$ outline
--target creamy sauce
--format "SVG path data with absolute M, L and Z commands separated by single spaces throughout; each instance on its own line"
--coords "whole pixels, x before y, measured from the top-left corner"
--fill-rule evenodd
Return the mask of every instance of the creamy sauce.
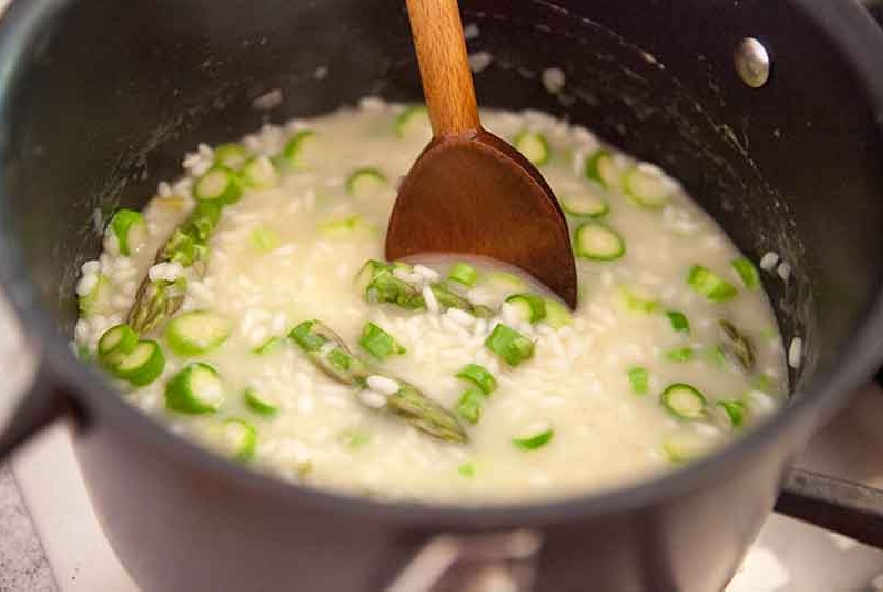
M 739 400 L 744 404 L 746 425 L 755 424 L 779 405 L 785 392 L 785 356 L 765 293 L 746 289 L 730 263 L 739 253 L 720 228 L 672 181 L 667 204 L 647 209 L 626 198 L 621 186 L 605 191 L 587 181 L 583 170 L 600 145 L 588 131 L 537 113 L 482 112 L 487 129 L 511 141 L 524 130 L 544 134 L 551 158 L 539 168 L 560 199 L 592 192 L 607 200 L 610 211 L 601 219 L 624 239 L 626 254 L 610 262 L 577 259 L 580 304 L 569 325 L 559 328 L 524 322 L 505 306 L 494 318 L 477 320 L 455 312 L 413 312 L 363 301 L 352 280 L 367 259 L 382 259 L 383 234 L 399 177 L 405 174 L 431 133 L 420 118 L 397 128 L 395 120 L 405 107 L 367 100 L 362 106 L 280 128 L 269 126 L 241 142 L 254 154 L 276 155 L 296 131 L 310 128 L 316 136 L 299 169 L 285 173 L 275 188 L 246 190 L 240 202 L 226 207 L 209 244 L 211 255 L 204 278 L 187 269 L 154 269 L 154 273 L 184 274 L 189 280 L 182 311 L 209 310 L 231 321 L 232 333 L 218 349 L 196 358 L 181 358 L 167 351 L 164 374 L 151 384 L 137 389 L 121 382 L 127 400 L 176 431 L 224 452 L 233 433 L 221 426 L 225 418 L 244 418 L 256 427 L 257 442 L 251 466 L 318 487 L 389 497 L 453 503 L 482 503 L 564 496 L 617 485 L 672 469 L 681 458 L 725 444 L 747 428 L 734 429 L 715 402 Z M 365 404 L 351 388 L 334 382 L 315 368 L 296 347 L 287 344 L 266 355 L 254 355 L 253 348 L 313 317 L 333 328 L 353 349 L 367 321 L 382 327 L 408 351 L 379 363 L 377 371 L 409 381 L 450 410 L 469 384 L 454 376 L 465 364 L 480 363 L 496 376 L 499 388 L 483 402 L 483 418 L 475 427 L 463 422 L 470 440 L 466 445 L 442 443 Z M 119 242 L 109 234 L 99 263 L 88 265 L 80 292 L 87 293 L 99 268 L 110 284 L 112 297 L 77 324 L 76 342 L 94 352 L 99 337 L 109 327 L 123 320 L 158 248 L 192 208 L 193 177 L 205 173 L 212 160 L 211 150 L 205 147 L 185 160 L 186 177 L 161 191 L 145 211 L 148 233 L 129 258 L 119 254 Z M 186 416 L 166 409 L 163 390 L 170 377 L 193 360 L 212 364 L 223 378 L 225 400 L 217 414 Z M 512 369 L 483 344 L 498 321 L 512 326 L 536 342 L 534 358 Z M 691 384 L 707 398 L 709 415 L 699 421 L 678 420 L 660 404 L 660 393 L 673 382 Z M 757 368 L 749 374 L 721 356 L 719 318 L 728 320 L 752 341 Z M 698 263 L 739 289 L 736 298 L 714 303 L 688 285 L 688 272 Z M 537 290 L 512 285 L 481 267 L 481 279 L 468 297 L 498 310 L 506 294 Z M 258 417 L 243 404 L 242 391 L 257 388 L 281 408 L 274 418 Z M 346 178 L 359 167 L 374 167 L 387 180 L 351 196 Z M 525 451 L 512 441 L 542 424 L 554 430 L 554 438 L 537 450 Z M 647 370 L 647 393 L 636 394 L 628 372 L 637 366 Z M 676 332 L 665 312 L 680 310 L 690 322 L 690 333 Z M 614 160 L 617 171 L 627 170 L 635 161 L 618 153 Z M 434 259 L 424 262 L 444 276 L 449 264 Z M 671 350 L 691 350 L 688 361 L 673 361 Z M 657 303 L 648 312 L 635 305 L 636 298 Z M 567 217 L 572 230 L 588 218 Z

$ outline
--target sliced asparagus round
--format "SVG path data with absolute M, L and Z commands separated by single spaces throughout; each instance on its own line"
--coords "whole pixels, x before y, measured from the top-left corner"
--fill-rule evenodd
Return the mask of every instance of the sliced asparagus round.
M 597 218 L 606 215 L 609 211 L 609 205 L 596 191 L 587 191 L 582 193 L 565 195 L 560 198 L 562 208 L 566 213 L 576 217 L 590 217 Z
M 677 383 L 668 386 L 663 392 L 660 398 L 661 404 L 674 416 L 680 419 L 693 420 L 701 419 L 704 415 L 707 404 L 706 398 L 699 390 L 689 384 Z
M 585 176 L 598 183 L 604 188 L 614 190 L 618 190 L 621 185 L 621 178 L 622 174 L 618 164 L 612 153 L 605 149 L 600 149 L 586 160 L 585 171 Z
M 281 241 L 277 233 L 272 230 L 265 228 L 255 228 L 251 234 L 251 240 L 257 250 L 263 253 L 266 253 L 272 251 L 278 247 Z
M 249 157 L 248 151 L 243 145 L 232 143 L 227 143 L 219 146 L 214 149 L 213 156 L 213 164 L 233 170 L 238 170 L 245 164 Z
M 447 276 L 449 280 L 470 287 L 474 286 L 478 279 L 478 271 L 472 266 L 465 263 L 458 263 L 450 268 Z
M 243 400 L 246 406 L 252 411 L 258 415 L 265 417 L 271 417 L 276 415 L 279 409 L 277 403 L 265 394 L 253 387 L 247 387 L 243 393 Z
M 523 131 L 514 138 L 513 144 L 516 149 L 532 163 L 536 166 L 541 166 L 545 164 L 549 161 L 551 153 L 548 142 L 543 134 Z
M 663 171 L 654 165 L 642 163 L 628 169 L 623 178 L 624 190 L 630 199 L 637 204 L 649 208 L 658 208 L 666 204 L 676 187 L 673 181 L 665 175 Z
M 124 208 L 117 211 L 111 219 L 109 227 L 113 234 L 116 238 L 120 254 L 124 256 L 130 256 L 138 246 L 142 244 L 146 236 L 146 227 L 142 213 Z
M 638 395 L 643 395 L 647 393 L 649 389 L 649 373 L 646 367 L 631 367 L 627 373 L 630 384 L 634 393 Z
M 459 371 L 455 376 L 470 382 L 480 389 L 485 395 L 489 395 L 495 391 L 497 387 L 497 382 L 494 376 L 483 366 L 476 364 L 468 364 Z
M 241 174 L 244 182 L 246 186 L 260 189 L 264 189 L 274 187 L 279 184 L 279 176 L 277 170 L 271 160 L 265 156 L 255 156 L 246 161 L 243 166 Z
M 95 279 L 81 279 L 78 288 L 79 297 L 78 302 L 79 307 L 82 317 L 88 317 L 98 314 L 106 314 L 111 308 L 112 285 L 108 277 L 102 273 L 98 273 L 88 277 Z M 83 285 L 86 281 L 91 283 L 87 291 L 83 292 Z
M 105 331 L 100 338 L 98 344 L 98 356 L 100 361 L 107 367 L 112 369 L 117 366 L 122 359 L 127 355 L 131 353 L 139 341 L 139 337 L 129 325 L 125 324 L 118 324 Z
M 176 412 L 189 415 L 211 414 L 217 411 L 223 403 L 225 398 L 223 382 L 215 369 L 208 364 L 198 362 L 190 364 L 173 376 L 165 386 L 165 403 L 167 408 Z
M 138 342 L 130 352 L 121 357 L 111 369 L 114 374 L 136 386 L 143 386 L 151 383 L 162 374 L 165 364 L 165 358 L 159 345 L 154 340 L 143 340 Z
M 395 131 L 397 136 L 401 138 L 424 138 L 428 140 L 432 135 L 432 130 L 427 109 L 424 105 L 413 105 L 408 107 L 401 113 L 397 117 L 395 123 Z
M 237 418 L 231 418 L 224 421 L 222 428 L 223 430 L 222 435 L 224 446 L 236 459 L 246 461 L 253 458 L 257 447 L 257 431 L 255 426 L 243 419 Z
M 483 415 L 483 406 L 485 395 L 479 388 L 471 387 L 463 392 L 455 408 L 457 415 L 472 425 L 477 425 L 480 421 Z
M 238 202 L 242 195 L 242 189 L 239 179 L 233 171 L 225 167 L 215 166 L 195 181 L 193 192 L 197 200 L 225 205 Z
M 690 268 L 687 281 L 690 287 L 696 292 L 713 302 L 723 302 L 731 299 L 738 294 L 737 288 L 716 274 L 701 265 L 695 265 Z
M 599 222 L 592 221 L 581 224 L 575 231 L 574 244 L 575 254 L 579 257 L 584 259 L 602 262 L 612 261 L 621 258 L 626 252 L 625 243 L 620 234 L 608 226 Z
M 183 357 L 202 355 L 218 347 L 227 339 L 231 331 L 230 323 L 227 319 L 209 311 L 191 311 L 173 318 L 169 323 L 165 332 L 165 339 L 173 353 Z
M 307 168 L 313 163 L 315 148 L 317 141 L 317 135 L 311 130 L 302 130 L 295 133 L 286 143 L 282 151 L 276 158 L 278 163 L 282 164 L 291 169 L 302 169 Z
M 367 323 L 364 328 L 360 337 L 358 343 L 363 349 L 376 359 L 381 361 L 392 355 L 400 355 L 405 354 L 407 350 L 398 343 L 394 337 L 373 323 Z
M 533 451 L 543 447 L 550 443 L 554 436 L 554 429 L 548 422 L 540 421 L 526 428 L 522 434 L 512 440 L 514 446 L 525 451 Z
M 568 308 L 554 298 L 545 298 L 546 315 L 544 322 L 551 327 L 557 329 L 565 326 L 571 324 L 572 320 L 572 316 Z
M 346 181 L 346 190 L 348 194 L 358 198 L 368 198 L 373 197 L 385 190 L 388 186 L 387 179 L 378 169 L 371 167 L 364 167 L 352 172 Z
M 731 265 L 736 271 L 746 288 L 750 290 L 756 290 L 760 285 L 760 276 L 757 268 L 751 260 L 743 256 L 739 256 L 731 261 Z
M 535 324 L 546 318 L 547 313 L 545 299 L 533 294 L 521 293 L 509 296 L 505 299 L 505 303 L 509 306 L 515 309 L 517 313 L 522 320 L 531 324 Z
M 674 332 L 688 334 L 690 333 L 690 326 L 687 317 L 681 312 L 673 310 L 666 311 L 666 315 Z
M 485 346 L 500 357 L 510 366 L 518 366 L 523 362 L 533 357 L 535 346 L 534 342 L 517 331 L 506 325 L 502 324 L 497 324 L 485 342 Z

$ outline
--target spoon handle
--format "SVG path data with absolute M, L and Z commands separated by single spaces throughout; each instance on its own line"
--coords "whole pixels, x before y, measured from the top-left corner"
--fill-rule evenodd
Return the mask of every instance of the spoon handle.
M 435 138 L 458 134 L 479 129 L 480 125 L 472 75 L 468 62 L 465 40 L 456 0 L 406 0 L 429 115 Z

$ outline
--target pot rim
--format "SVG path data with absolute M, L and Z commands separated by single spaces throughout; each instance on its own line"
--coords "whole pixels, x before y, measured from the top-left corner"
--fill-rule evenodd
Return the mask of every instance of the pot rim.
M 883 357 L 878 337 L 883 331 L 883 290 L 879 291 L 862 325 L 856 329 L 836 358 L 835 370 L 814 378 L 812 388 L 796 392 L 787 408 L 729 446 L 680 470 L 597 491 L 544 501 L 482 505 L 423 504 L 378 500 L 291 483 L 229 461 L 174 433 L 124 400 L 101 374 L 76 360 L 66 342 L 58 337 L 48 312 L 34 303 L 40 300 L 28 276 L 18 245 L 9 242 L 0 246 L 0 283 L 23 328 L 34 335 L 50 375 L 61 391 L 98 409 L 98 421 L 109 421 L 123 426 L 128 437 L 153 439 L 161 452 L 227 481 L 253 495 L 267 496 L 292 504 L 306 504 L 322 510 L 408 525 L 468 529 L 542 525 L 612 512 L 634 511 L 695 489 L 707 481 L 724 477 L 744 458 L 764 451 L 777 437 L 804 438 L 810 431 L 806 428 L 831 416 L 845 401 L 850 391 L 858 387 L 876 371 Z M 883 134 L 883 75 L 875 71 L 874 55 L 883 55 L 883 33 L 857 3 L 831 0 L 787 0 L 792 6 L 829 32 L 833 43 L 864 85 L 869 100 L 877 109 L 878 132 Z M 0 24 L 0 113 L 8 113 L 14 86 L 10 82 L 26 62 L 24 51 L 27 41 L 40 32 L 56 12 L 72 0 L 50 0 L 46 2 L 12 2 Z M 866 49 L 877 45 L 878 53 Z

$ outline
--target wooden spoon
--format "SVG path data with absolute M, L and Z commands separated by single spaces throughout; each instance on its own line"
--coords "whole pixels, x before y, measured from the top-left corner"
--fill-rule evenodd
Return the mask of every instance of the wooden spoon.
M 486 256 L 519 267 L 534 276 L 574 309 L 577 301 L 577 282 L 574 258 L 565 219 L 555 196 L 537 169 L 513 147 L 481 127 L 460 17 L 456 0 L 406 0 L 430 119 L 434 136 L 401 184 L 388 226 L 385 249 L 388 261 L 425 253 L 458 254 Z

